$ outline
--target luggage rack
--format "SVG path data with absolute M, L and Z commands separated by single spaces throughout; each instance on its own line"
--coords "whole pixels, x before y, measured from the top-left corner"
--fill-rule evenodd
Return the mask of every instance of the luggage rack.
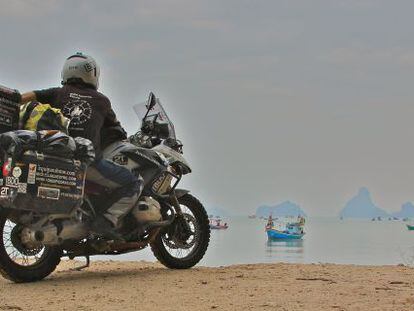
M 48 160 L 55 160 L 61 162 L 65 162 L 69 164 L 73 164 L 77 167 L 82 167 L 80 166 L 84 165 L 80 160 L 69 158 L 60 157 L 55 155 L 45 154 L 44 153 L 32 150 L 28 150 L 24 152 L 24 156 L 31 156 L 35 157 L 35 158 L 40 161 L 44 161 L 47 157 Z

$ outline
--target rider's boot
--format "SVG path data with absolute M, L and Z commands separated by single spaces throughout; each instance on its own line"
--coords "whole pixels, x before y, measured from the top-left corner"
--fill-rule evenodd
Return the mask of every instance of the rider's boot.
M 122 235 L 117 232 L 112 222 L 102 215 L 98 215 L 91 224 L 91 229 L 96 233 L 100 234 L 105 238 L 109 240 L 113 240 L 117 242 L 123 242 L 125 241 L 122 236 Z

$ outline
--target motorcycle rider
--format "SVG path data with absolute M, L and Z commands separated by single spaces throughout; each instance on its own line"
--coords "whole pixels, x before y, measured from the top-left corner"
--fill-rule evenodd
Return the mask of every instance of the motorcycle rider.
M 95 60 L 90 56 L 81 53 L 77 53 L 67 58 L 62 69 L 62 87 L 51 88 L 29 92 L 22 94 L 22 104 L 35 100 L 50 105 L 55 108 L 59 108 L 65 116 L 71 120 L 69 127 L 69 134 L 74 137 L 79 136 L 91 140 L 95 149 L 96 161 L 87 169 L 86 180 L 110 189 L 111 193 L 112 204 L 103 215 L 99 215 L 92 224 L 92 229 L 108 238 L 119 240 L 120 236 L 116 231 L 120 224 L 121 218 L 129 212 L 137 202 L 143 186 L 143 181 L 141 177 L 137 177 L 127 169 L 111 161 L 102 158 L 103 148 L 116 141 L 126 139 L 126 134 L 112 109 L 110 100 L 98 91 L 100 70 Z

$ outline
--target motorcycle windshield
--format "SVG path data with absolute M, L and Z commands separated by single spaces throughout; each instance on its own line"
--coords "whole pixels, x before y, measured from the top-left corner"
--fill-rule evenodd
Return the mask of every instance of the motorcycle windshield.
M 159 99 L 157 97 L 156 102 L 156 103 L 149 112 L 147 116 L 147 120 L 150 120 L 156 117 L 157 117 L 157 122 L 164 122 L 168 124 L 169 132 L 169 137 L 175 139 L 176 139 L 175 131 L 174 126 L 170 119 L 168 117 Z M 148 103 L 146 102 L 142 102 L 144 103 L 137 104 L 133 106 L 133 108 L 138 117 L 140 121 L 141 122 L 140 127 L 142 126 L 142 122 L 147 112 L 148 108 Z

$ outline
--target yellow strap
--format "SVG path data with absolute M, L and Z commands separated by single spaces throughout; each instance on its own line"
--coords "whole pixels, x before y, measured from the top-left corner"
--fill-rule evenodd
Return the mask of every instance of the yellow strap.
M 45 112 L 49 110 L 53 111 L 56 115 L 60 115 L 60 116 L 62 120 L 62 123 L 65 127 L 69 121 L 61 114 L 61 110 L 56 108 L 51 107 L 50 104 L 39 104 L 34 108 L 29 117 L 25 125 L 24 124 L 24 129 L 29 130 L 36 131 L 37 129 L 37 125 L 39 121 L 42 117 Z M 20 117 L 22 117 L 26 111 L 28 103 L 22 107 L 20 114 Z

